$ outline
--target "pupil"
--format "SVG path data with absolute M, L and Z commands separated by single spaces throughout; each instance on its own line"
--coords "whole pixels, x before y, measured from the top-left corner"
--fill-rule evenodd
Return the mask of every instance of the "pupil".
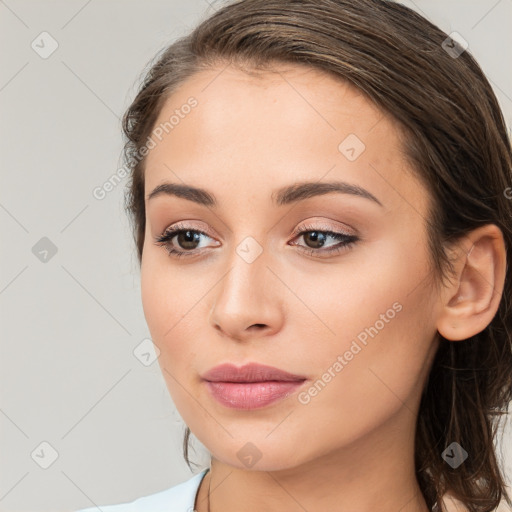
M 194 244 L 198 242 L 197 237 L 198 239 L 199 235 L 200 234 L 189 231 L 184 231 L 186 232 L 181 232 L 178 236 L 178 243 L 184 248 L 193 249 L 195 248 Z M 192 244 L 192 246 L 191 246 L 187 244 Z
M 321 247 L 324 245 L 325 241 L 325 234 L 312 231 L 308 235 L 311 240 L 312 238 L 314 243 L 316 241 L 317 245 L 313 247 Z

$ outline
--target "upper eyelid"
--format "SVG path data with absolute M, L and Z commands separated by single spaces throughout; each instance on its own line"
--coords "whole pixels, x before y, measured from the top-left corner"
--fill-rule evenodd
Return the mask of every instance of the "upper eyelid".
M 185 231 L 190 231 L 199 232 L 208 236 L 212 236 L 207 229 L 204 229 L 184 223 L 179 222 L 165 228 L 162 234 L 164 237 L 168 233 L 174 232 Z
M 315 221 L 308 221 L 304 221 L 305 223 L 293 230 L 293 234 L 300 234 L 304 232 L 315 231 L 313 230 L 324 232 L 330 232 L 334 234 L 356 235 L 356 231 L 352 228 L 348 229 L 348 228 L 337 227 L 324 223 L 322 225 L 321 221 L 316 221 L 321 223 L 319 225 L 315 225 Z
M 307 225 L 299 224 L 299 227 L 293 229 L 294 234 L 305 231 L 315 230 L 322 231 L 331 231 L 337 233 L 352 234 L 356 234 L 354 229 L 349 227 L 336 227 L 329 224 L 322 220 L 309 220 L 301 221 Z M 187 223 L 187 221 L 181 221 L 164 228 L 163 234 L 174 231 L 187 230 L 200 232 L 208 236 L 212 236 L 207 229 L 200 228 Z M 350 231 L 354 231 L 354 233 L 350 233 Z M 318 226 L 313 224 L 318 223 Z
M 327 226 L 323 226 L 313 227 L 304 226 L 300 228 L 293 230 L 293 234 L 296 235 L 306 233 L 304 232 L 317 231 L 327 233 L 338 234 L 342 234 L 351 235 L 344 230 L 338 230 Z M 167 234 L 172 234 L 174 235 L 180 232 L 186 231 L 190 231 L 202 234 L 206 236 L 212 237 L 206 230 L 202 230 L 198 228 L 188 227 L 169 227 L 161 234 L 164 236 Z
M 305 233 L 313 231 L 317 231 L 329 234 L 332 236 L 340 235 L 348 237 L 357 237 L 358 235 L 354 233 L 350 233 L 349 230 L 338 228 L 334 228 L 326 224 L 317 226 L 309 224 L 307 225 L 303 225 L 293 230 L 292 235 L 296 238 L 301 236 Z M 169 240 L 172 240 L 179 233 L 185 231 L 191 231 L 199 233 L 210 238 L 214 238 L 208 231 L 183 223 L 177 223 L 176 225 L 172 225 L 165 229 L 162 235 L 157 236 L 156 239 L 167 237 L 169 234 Z

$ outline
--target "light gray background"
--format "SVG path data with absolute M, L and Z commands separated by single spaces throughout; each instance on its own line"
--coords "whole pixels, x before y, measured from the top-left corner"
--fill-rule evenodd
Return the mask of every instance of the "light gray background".
M 158 50 L 185 32 L 217 7 L 204 0 L 154 0 L 150 2 L 119 0 L 0 0 L 0 85 L 1 153 L 0 220 L 2 247 L 0 285 L 1 328 L 0 411 L 0 511 L 71 510 L 88 506 L 128 501 L 176 484 L 192 476 L 180 455 L 184 427 L 170 399 L 157 363 L 145 367 L 132 352 L 149 334 L 142 311 L 135 250 L 123 208 L 124 181 L 102 200 L 94 199 L 92 189 L 103 184 L 120 166 L 121 139 L 119 118 L 135 95 L 138 75 Z M 406 1 L 447 32 L 461 33 L 493 85 L 510 127 L 512 116 L 512 79 L 509 58 L 512 41 L 512 0 Z M 45 60 L 30 46 L 43 30 L 49 32 L 60 46 Z M 58 248 L 56 254 L 43 263 L 31 250 L 45 236 Z M 512 474 L 512 435 L 508 425 L 504 446 L 509 482 Z M 59 455 L 47 470 L 38 465 L 50 461 L 51 449 L 39 445 L 46 440 Z M 198 442 L 198 460 L 206 460 Z

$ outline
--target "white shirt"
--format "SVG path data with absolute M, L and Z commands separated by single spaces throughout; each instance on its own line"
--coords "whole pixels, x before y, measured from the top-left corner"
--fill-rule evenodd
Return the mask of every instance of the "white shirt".
M 132 502 L 102 506 L 95 506 L 75 511 L 78 512 L 98 512 L 99 509 L 103 512 L 194 512 L 194 504 L 200 483 L 209 469 L 207 468 L 187 480 L 168 489 L 149 495 L 138 498 Z
M 168 489 L 149 495 L 139 498 L 131 502 L 104 506 L 95 506 L 84 509 L 77 510 L 76 512 L 106 512 L 194 512 L 194 505 L 198 489 L 203 478 L 209 470 L 209 467 L 187 480 Z M 448 512 L 462 512 L 467 510 L 463 507 L 461 509 L 458 501 L 446 495 L 444 502 Z M 503 500 L 494 512 L 512 512 Z M 512 488 L 507 487 L 507 491 L 512 494 Z

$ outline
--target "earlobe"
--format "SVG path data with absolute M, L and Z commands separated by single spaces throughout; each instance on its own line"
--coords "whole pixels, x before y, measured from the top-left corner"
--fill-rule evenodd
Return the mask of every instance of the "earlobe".
M 477 228 L 464 237 L 464 242 L 459 246 L 458 255 L 453 265 L 456 270 L 456 276 L 444 290 L 441 296 L 443 303 L 441 312 L 437 320 L 437 330 L 444 338 L 454 341 L 464 340 L 484 330 L 489 324 L 497 312 L 502 295 L 506 271 L 506 252 L 502 232 L 496 225 L 491 224 Z

